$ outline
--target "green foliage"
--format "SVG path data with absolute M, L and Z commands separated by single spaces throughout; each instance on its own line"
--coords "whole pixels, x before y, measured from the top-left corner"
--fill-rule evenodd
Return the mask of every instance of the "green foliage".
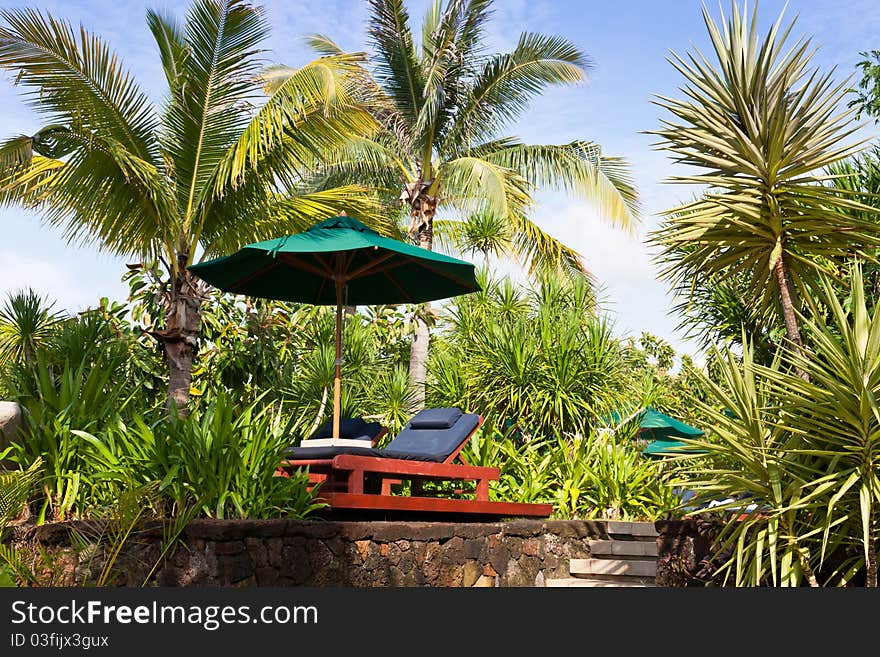
M 0 203 L 18 205 L 38 212 L 47 224 L 62 228 L 66 238 L 145 262 L 161 262 L 166 278 L 152 332 L 163 345 L 178 344 L 184 330 L 195 345 L 199 329 L 199 300 L 204 289 L 185 269 L 197 259 L 224 255 L 247 243 L 298 231 L 345 208 L 388 234 L 395 226 L 377 211 L 371 192 L 358 184 L 314 185 L 313 173 L 327 163 L 321 156 L 355 136 L 369 135 L 376 127 L 373 118 L 357 102 L 349 73 L 360 57 L 349 55 L 328 55 L 288 73 L 282 83 L 271 84 L 260 53 L 270 30 L 266 14 L 249 0 L 194 0 L 182 25 L 170 14 L 149 10 L 146 18 L 158 50 L 167 85 L 161 106 L 154 104 L 103 39 L 66 21 L 35 9 L 7 9 L 0 16 L 0 68 L 10 73 L 42 126 L 0 143 Z M 188 401 L 186 385 L 169 389 L 169 405 Z M 181 326 L 181 303 L 190 303 L 190 326 Z M 185 375 L 189 374 L 190 358 L 181 363 Z
M 559 36 L 523 33 L 509 52 L 489 53 L 487 32 L 492 14 L 492 0 L 433 2 L 419 29 L 413 25 L 403 0 L 371 0 L 368 21 L 369 58 L 354 73 L 360 98 L 379 126 L 376 132 L 348 142 L 335 151 L 323 173 L 324 184 L 369 183 L 388 201 L 402 202 L 410 216 L 409 236 L 438 234 L 446 247 L 509 253 L 533 272 L 549 269 L 584 275 L 584 266 L 575 250 L 548 234 L 530 218 L 539 188 L 556 188 L 593 202 L 603 218 L 620 227 L 631 228 L 638 222 L 638 196 L 626 161 L 605 155 L 598 144 L 578 139 L 564 144 L 532 145 L 505 133 L 541 93 L 550 88 L 583 83 L 589 66 L 587 56 L 574 44 Z M 341 56 L 343 50 L 324 35 L 315 35 L 310 42 L 321 55 Z
M 42 461 L 38 458 L 26 470 L 10 471 L 0 470 L 0 586 L 7 587 L 35 581 L 36 575 L 28 563 L 23 552 L 15 549 L 5 542 L 10 524 L 22 511 L 38 487 L 42 473 Z
M 612 336 L 610 323 L 598 315 L 592 292 L 584 280 L 570 281 L 554 277 L 545 277 L 535 289 L 519 289 L 509 281 L 492 281 L 484 272 L 480 274 L 483 291 L 453 300 L 435 342 L 434 354 L 429 364 L 428 399 L 430 405 L 459 405 L 481 412 L 490 426 L 501 428 L 513 423 L 518 434 L 533 436 L 545 435 L 555 430 L 586 434 L 600 414 L 613 408 L 621 399 L 622 352 L 619 342 Z
M 566 436 L 560 433 L 523 441 L 491 432 L 484 427 L 469 442 L 462 454 L 470 464 L 500 467 L 500 480 L 490 485 L 490 493 L 494 499 L 533 503 L 549 503 L 554 505 L 554 516 L 563 518 L 646 519 L 651 520 L 672 515 L 678 503 L 672 489 L 670 476 L 659 462 L 642 458 L 628 436 L 615 443 L 595 434 L 587 438 Z
M 762 39 L 758 33 L 757 5 L 751 16 L 735 1 L 725 25 L 718 26 L 704 6 L 703 15 L 715 57 L 714 63 L 697 51 L 684 58 L 673 54 L 671 62 L 684 79 L 683 100 L 660 97 L 655 101 L 672 115 L 656 133 L 661 145 L 678 163 L 690 166 L 690 172 L 672 178 L 673 182 L 698 186 L 705 191 L 693 201 L 667 211 L 667 219 L 650 240 L 661 249 L 662 273 L 686 300 L 694 287 L 732 279 L 736 284 L 735 296 L 762 325 L 768 312 L 778 326 L 784 317 L 787 336 L 792 342 L 801 342 L 794 310 L 801 308 L 796 296 L 808 296 L 824 271 L 834 273 L 833 260 L 843 254 L 862 254 L 880 244 L 875 225 L 858 214 L 872 209 L 846 190 L 822 184 L 830 180 L 821 170 L 857 152 L 864 142 L 844 143 L 858 127 L 852 123 L 854 110 L 837 113 L 833 109 L 846 95 L 845 85 L 834 82 L 831 74 L 812 69 L 809 38 L 787 43 L 791 28 L 779 19 Z
M 53 333 L 54 325 L 60 320 L 61 314 L 52 311 L 53 306 L 31 289 L 8 294 L 4 304 L 0 311 L 0 364 L 10 361 L 17 363 L 33 361 L 34 354 L 38 349 L 47 345 Z
M 857 117 L 863 114 L 874 118 L 875 122 L 880 121 L 880 51 L 876 50 L 859 52 L 859 56 L 864 58 L 857 63 L 857 68 L 861 69 L 861 78 L 858 84 L 858 89 L 849 90 L 858 96 L 849 102 L 847 106 L 857 108 Z
M 731 555 L 717 564 L 722 578 L 743 585 L 847 584 L 860 581 L 877 586 L 877 554 L 880 535 L 880 489 L 876 475 L 880 467 L 880 408 L 876 402 L 880 386 L 880 313 L 867 311 L 861 272 L 857 267 L 850 277 L 851 309 L 847 311 L 837 298 L 833 282 L 824 281 L 819 301 L 830 310 L 827 322 L 816 311 L 804 325 L 813 348 L 805 353 L 785 353 L 783 363 L 778 360 L 769 367 L 755 363 L 747 346 L 741 364 L 729 355 L 721 365 L 722 384 L 709 384 L 714 397 L 727 412 L 704 408 L 713 418 L 714 440 L 695 443 L 708 451 L 708 461 L 689 473 L 688 486 L 699 492 L 694 504 L 721 496 L 734 498 L 726 507 L 734 511 L 743 510 L 746 496 L 757 505 L 754 511 L 734 516 L 723 530 L 720 551 Z M 807 373 L 809 381 L 791 371 L 791 365 Z
M 119 385 L 114 376 L 122 366 L 125 356 L 123 352 L 107 353 L 96 348 L 85 353 L 79 362 L 68 361 L 51 367 L 43 353 L 38 351 L 35 366 L 19 366 L 14 370 L 11 385 L 13 397 L 24 409 L 25 436 L 12 443 L 11 459 L 25 467 L 41 458 L 45 461 L 46 475 L 44 484 L 46 495 L 42 517 L 64 520 L 74 508 L 83 509 L 81 484 L 85 465 L 80 443 L 73 431 L 98 432 L 126 410 L 126 406 L 136 397 L 136 392 Z

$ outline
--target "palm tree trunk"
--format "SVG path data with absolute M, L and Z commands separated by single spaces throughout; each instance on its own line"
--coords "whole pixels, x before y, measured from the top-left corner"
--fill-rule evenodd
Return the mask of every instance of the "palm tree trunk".
M 866 556 L 866 587 L 876 588 L 878 585 L 878 570 L 876 553 L 872 548 Z
M 774 268 L 776 273 L 780 294 L 783 317 L 786 331 L 786 336 L 794 351 L 799 355 L 803 355 L 803 342 L 798 323 L 793 300 L 787 266 L 785 262 L 784 257 L 781 253 Z M 797 368 L 797 375 L 804 380 L 809 382 L 809 376 L 802 368 Z
M 430 328 L 427 319 L 431 304 L 425 303 L 423 312 L 416 315 L 416 330 L 412 338 L 409 370 L 411 387 L 413 392 L 413 411 L 424 409 L 425 401 L 425 386 L 429 348 Z M 422 193 L 412 204 L 411 214 L 414 223 L 418 222 L 418 239 L 420 247 L 432 251 L 433 241 L 433 219 L 437 204 L 437 199 Z
M 425 384 L 427 372 L 427 364 L 429 349 L 430 331 L 426 316 L 431 306 L 427 302 L 424 306 L 425 312 L 416 315 L 416 330 L 412 339 L 409 369 L 410 375 L 410 381 L 413 392 L 414 411 L 424 408 L 425 402 Z M 428 250 L 432 250 L 432 226 L 419 232 L 419 246 Z
M 201 318 L 201 298 L 198 292 L 195 277 L 181 266 L 173 280 L 166 318 L 166 325 L 164 330 L 157 332 L 156 336 L 162 344 L 169 364 L 169 384 L 166 405 L 169 412 L 176 408 L 181 415 L 187 414 L 192 376 L 192 365 L 198 350 L 198 337 Z

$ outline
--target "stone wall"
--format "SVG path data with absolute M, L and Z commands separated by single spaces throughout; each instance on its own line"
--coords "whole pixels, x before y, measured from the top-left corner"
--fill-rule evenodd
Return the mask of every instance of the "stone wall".
M 686 520 L 665 520 L 656 522 L 655 527 L 658 533 L 658 557 L 656 581 L 657 586 L 673 587 L 704 586 L 705 580 L 710 577 L 705 570 L 705 560 L 709 554 L 711 529 L 703 521 L 696 519 Z
M 156 586 L 404 586 L 489 587 L 542 586 L 547 579 L 569 577 L 568 560 L 590 557 L 588 540 L 608 538 L 606 524 L 600 521 L 524 520 L 494 523 L 305 521 L 283 520 L 257 521 L 194 520 L 187 526 L 175 551 L 148 577 L 150 570 L 159 562 L 163 532 L 162 526 L 147 527 L 131 537 L 111 572 L 110 583 L 138 587 L 146 580 Z M 44 570 L 55 574 L 54 586 L 95 581 L 102 569 L 104 550 L 79 550 L 72 548 L 71 529 L 81 536 L 98 536 L 102 529 L 94 523 L 76 522 L 17 529 L 14 538 L 17 545 L 44 562 Z

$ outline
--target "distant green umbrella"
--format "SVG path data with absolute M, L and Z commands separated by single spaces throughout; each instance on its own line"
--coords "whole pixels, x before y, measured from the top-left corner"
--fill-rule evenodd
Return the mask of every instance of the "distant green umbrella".
M 705 435 L 703 431 L 647 406 L 638 418 L 640 437 L 652 440 L 666 440 L 670 438 L 697 438 Z
M 704 450 L 695 449 L 691 446 L 681 441 L 672 439 L 657 439 L 648 444 L 640 453 L 647 456 L 672 456 L 687 453 L 691 454 L 704 453 Z
M 658 411 L 649 406 L 621 419 L 621 415 L 616 412 L 611 413 L 609 419 L 619 426 L 631 421 L 638 421 L 638 438 L 651 441 L 643 450 L 642 454 L 655 456 L 677 454 L 688 450 L 688 445 L 676 438 L 695 439 L 704 436 L 704 431 Z
M 333 438 L 338 440 L 341 390 L 340 378 L 342 355 L 342 318 L 344 305 L 357 305 L 419 303 L 481 290 L 476 280 L 473 264 L 380 235 L 352 217 L 338 216 L 319 222 L 303 232 L 247 245 L 231 255 L 193 265 L 188 268 L 203 280 L 224 291 L 277 300 L 336 306 L 336 347 L 333 420 Z

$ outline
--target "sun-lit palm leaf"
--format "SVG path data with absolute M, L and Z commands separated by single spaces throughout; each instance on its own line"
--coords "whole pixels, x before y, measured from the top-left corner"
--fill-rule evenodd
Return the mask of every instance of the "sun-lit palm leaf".
M 252 195 L 238 193 L 216 201 L 212 214 L 213 221 L 206 226 L 215 230 L 202 232 L 204 250 L 203 259 L 211 258 L 230 253 L 249 243 L 270 239 L 281 235 L 302 232 L 315 223 L 315 218 L 339 215 L 342 211 L 357 218 L 381 233 L 392 234 L 396 228 L 367 188 L 353 185 L 322 190 L 280 194 L 267 194 L 265 186 L 258 183 L 252 189 Z M 241 217 L 247 217 L 248 221 L 241 221 Z
M 188 55 L 188 50 L 183 31 L 173 16 L 167 13 L 152 9 L 147 11 L 147 22 L 157 44 L 163 69 L 171 96 L 178 96 L 180 92 L 180 86 L 185 82 L 186 68 L 186 59 Z
M 477 52 L 481 47 L 482 28 L 488 16 L 488 10 L 491 2 L 487 0 L 451 0 L 445 4 L 438 1 L 432 5 L 423 23 L 422 54 L 420 66 L 424 83 L 423 97 L 424 103 L 415 122 L 414 132 L 427 149 L 435 142 L 441 142 L 450 125 L 454 125 L 460 106 L 460 98 L 466 91 L 468 78 L 481 58 Z
M 532 204 L 528 183 L 512 169 L 481 158 L 465 156 L 451 160 L 445 163 L 439 172 L 434 184 L 442 193 L 444 201 L 463 210 L 487 210 L 503 216 L 524 215 Z
M 0 67 L 13 72 L 18 83 L 30 89 L 26 95 L 33 109 L 57 123 L 75 123 L 99 136 L 114 139 L 141 158 L 156 164 L 158 159 L 156 135 L 157 119 L 152 106 L 109 48 L 101 39 L 81 28 L 78 34 L 69 23 L 32 9 L 22 10 L 5 10 L 0 15 L 5 23 L 0 29 Z
M 173 164 L 177 185 L 178 204 L 182 212 L 181 220 L 185 231 L 199 222 L 196 215 L 213 193 L 213 179 L 218 166 L 247 123 L 247 114 L 242 111 L 247 103 L 253 100 L 259 90 L 255 82 L 260 65 L 257 58 L 259 44 L 268 34 L 268 23 L 263 12 L 245 0 L 197 0 L 191 7 L 186 23 L 185 38 L 188 55 L 184 62 L 186 93 L 170 97 L 166 115 L 167 130 L 165 147 Z
M 412 34 L 409 25 L 409 16 L 402 0 L 370 0 L 371 10 L 368 31 L 369 38 L 375 49 L 376 55 L 376 77 L 386 92 L 393 100 L 395 107 L 412 125 L 416 121 L 423 104 L 424 80 L 419 66 Z
M 560 271 L 576 278 L 587 276 L 592 280 L 592 276 L 587 270 L 579 253 L 575 250 L 547 233 L 536 224 L 525 216 L 512 216 L 511 221 L 511 226 L 514 232 L 513 250 L 527 267 L 529 273 L 533 275 L 543 272 Z
M 417 174 L 408 168 L 408 162 L 401 158 L 396 143 L 389 143 L 388 135 L 380 134 L 373 138 L 354 137 L 346 141 L 342 146 L 323 156 L 326 164 L 318 170 L 328 186 L 337 186 L 352 181 L 358 181 L 362 184 L 368 185 L 379 194 L 398 197 L 401 179 L 409 181 Z
M 287 173 L 314 169 L 327 163 L 315 154 L 331 154 L 354 137 L 362 138 L 375 132 L 375 124 L 369 113 L 356 104 L 349 75 L 353 67 L 359 64 L 361 57 L 357 55 L 324 56 L 298 69 L 278 67 L 266 71 L 263 76 L 269 97 L 219 163 L 215 183 L 215 193 L 221 195 L 239 183 L 245 172 L 267 166 L 267 155 L 282 153 Z M 277 157 L 272 157 L 270 165 L 278 176 L 285 172 L 279 167 L 283 162 Z
M 619 227 L 633 232 L 637 224 L 639 215 L 639 203 L 630 168 L 626 162 L 619 158 L 604 157 L 597 143 L 578 141 L 562 145 L 529 145 L 510 140 L 495 151 L 489 144 L 486 159 L 514 170 L 536 187 L 559 188 L 593 202 L 602 218 Z
M 523 33 L 512 52 L 493 56 L 478 73 L 461 104 L 455 125 L 446 141 L 454 148 L 465 150 L 470 146 L 494 137 L 528 108 L 530 102 L 549 86 L 563 84 L 576 84 L 584 81 L 589 63 L 584 53 L 571 42 L 560 37 Z

